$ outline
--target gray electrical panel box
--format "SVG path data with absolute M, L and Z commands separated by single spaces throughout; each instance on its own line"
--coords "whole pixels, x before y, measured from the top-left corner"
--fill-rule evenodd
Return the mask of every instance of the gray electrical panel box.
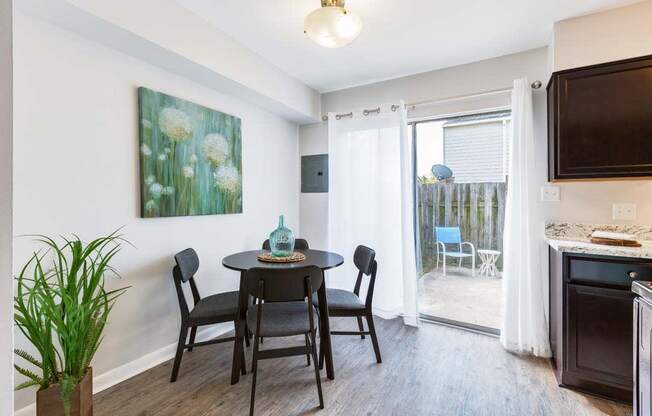
M 301 193 L 328 193 L 328 154 L 321 154 L 319 155 L 302 156 L 301 161 Z

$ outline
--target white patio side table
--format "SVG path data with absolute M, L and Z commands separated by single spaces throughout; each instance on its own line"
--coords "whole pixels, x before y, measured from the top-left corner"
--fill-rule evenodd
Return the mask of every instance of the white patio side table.
M 477 250 L 477 251 L 482 263 L 480 266 L 480 274 L 483 276 L 490 276 L 495 277 L 498 271 L 496 265 L 496 263 L 501 253 L 500 251 L 484 249 Z

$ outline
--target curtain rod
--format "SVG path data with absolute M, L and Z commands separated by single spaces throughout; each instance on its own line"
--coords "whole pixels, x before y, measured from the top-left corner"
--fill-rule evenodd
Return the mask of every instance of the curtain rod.
M 413 109 L 418 106 L 426 105 L 469 98 L 472 98 L 495 94 L 504 93 L 512 90 L 512 87 L 507 87 L 503 88 L 490 90 L 468 95 L 462 95 L 442 98 L 440 99 L 417 102 L 409 103 L 406 104 L 406 108 L 411 108 Z M 380 107 L 373 109 L 363 109 L 363 115 L 367 116 L 372 113 L 378 114 L 380 111 Z M 353 117 L 353 112 L 336 114 L 336 119 L 339 120 L 345 117 Z M 537 80 L 531 83 L 531 88 L 538 89 L 543 85 L 541 81 Z M 395 111 L 400 107 L 397 105 L 392 105 L 390 110 Z M 324 122 L 328 120 L 328 116 L 325 115 L 321 117 Z
M 363 109 L 362 112 L 363 116 L 368 116 L 371 114 L 380 114 L 381 109 L 379 105 L 378 107 L 371 109 Z M 351 112 L 338 114 L 335 115 L 336 120 L 340 120 L 342 118 L 348 117 L 353 118 L 354 114 L 352 110 Z M 396 111 L 401 107 L 398 105 L 392 104 L 390 108 L 392 112 Z M 321 120 L 325 122 L 328 120 L 328 115 L 324 115 Z

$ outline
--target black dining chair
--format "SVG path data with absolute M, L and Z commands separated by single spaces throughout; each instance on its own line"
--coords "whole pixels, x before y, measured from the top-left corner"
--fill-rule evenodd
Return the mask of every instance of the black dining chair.
M 231 321 L 235 324 L 238 317 L 238 306 L 239 292 L 237 291 L 216 294 L 202 298 L 199 293 L 195 280 L 195 276 L 199 267 L 199 258 L 194 249 L 188 248 L 175 255 L 176 264 L 173 269 L 173 276 L 181 313 L 181 328 L 170 381 L 176 381 L 184 350 L 192 351 L 196 347 L 227 342 L 237 342 L 237 337 L 219 338 L 202 342 L 195 342 L 197 327 Z M 189 284 L 195 306 L 190 310 L 184 294 L 183 287 L 185 283 Z M 242 364 L 242 374 L 246 373 L 244 362 L 244 348 L 241 355 Z M 246 330 L 245 342 L 249 345 L 249 338 Z M 189 329 L 190 331 L 190 341 L 186 343 Z
M 358 335 L 364 340 L 366 335 L 370 335 L 375 355 L 378 363 L 382 363 L 381 356 L 372 313 L 372 307 L 373 297 L 377 268 L 377 263 L 375 259 L 376 254 L 374 250 L 360 244 L 355 250 L 353 261 L 358 271 L 357 277 L 353 292 L 345 290 L 331 288 L 327 289 L 326 297 L 328 302 L 328 311 L 330 317 L 353 317 L 357 318 L 359 331 L 331 331 L 331 335 Z M 370 276 L 365 302 L 362 302 L 359 296 L 363 278 L 364 275 Z M 324 351 L 320 351 L 320 368 L 323 368 Z M 369 330 L 364 332 L 362 317 L 366 319 Z M 319 304 L 316 294 L 313 298 L 313 302 Z
M 309 244 L 307 240 L 302 238 L 299 238 L 295 239 L 295 244 L 294 249 L 299 250 L 308 250 L 309 248 Z M 265 250 L 271 250 L 270 244 L 270 240 L 266 239 L 263 243 L 262 245 L 262 249 Z M 263 342 L 263 340 L 261 337 L 261 342 Z M 254 297 L 254 301 L 255 303 L 255 299 Z
M 295 240 L 295 244 L 294 249 L 299 250 L 305 250 L 309 249 L 309 245 L 307 240 L 300 238 L 296 238 Z M 271 250 L 270 243 L 269 239 L 267 239 L 263 242 L 262 249 L 265 250 Z
M 319 407 L 323 409 L 324 405 L 317 359 L 315 326 L 318 318 L 313 302 L 312 297 L 323 283 L 323 276 L 321 270 L 314 266 L 309 266 L 290 270 L 277 270 L 261 268 L 253 268 L 245 273 L 245 288 L 248 294 L 254 296 L 257 300 L 257 304 L 247 310 L 247 323 L 254 333 L 254 341 L 252 363 L 252 370 L 253 374 L 250 407 L 250 415 L 254 414 L 257 370 L 258 360 L 310 354 L 314 365 L 315 374 L 319 399 Z M 260 337 L 286 337 L 304 335 L 305 345 L 290 347 L 259 350 L 259 341 Z

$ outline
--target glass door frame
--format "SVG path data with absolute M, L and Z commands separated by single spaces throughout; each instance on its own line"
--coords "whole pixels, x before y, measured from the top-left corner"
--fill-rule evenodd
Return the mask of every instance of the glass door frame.
M 419 119 L 410 121 L 409 118 L 407 123 L 411 130 L 412 152 L 412 179 L 412 193 L 414 210 L 413 214 L 414 236 L 414 241 L 415 247 L 418 251 L 417 265 L 421 264 L 421 258 L 418 228 L 419 224 L 417 198 L 417 154 L 418 150 L 417 141 L 417 125 L 430 122 L 445 120 L 455 117 L 454 115 L 446 115 L 437 117 Z M 423 322 L 428 322 L 458 328 L 492 336 L 500 337 L 500 329 L 488 327 L 466 322 L 454 320 L 423 313 L 419 311 L 419 319 Z M 489 111 L 470 112 L 465 115 L 476 114 L 483 114 L 496 112 L 496 108 Z M 417 292 L 417 300 L 421 293 Z

